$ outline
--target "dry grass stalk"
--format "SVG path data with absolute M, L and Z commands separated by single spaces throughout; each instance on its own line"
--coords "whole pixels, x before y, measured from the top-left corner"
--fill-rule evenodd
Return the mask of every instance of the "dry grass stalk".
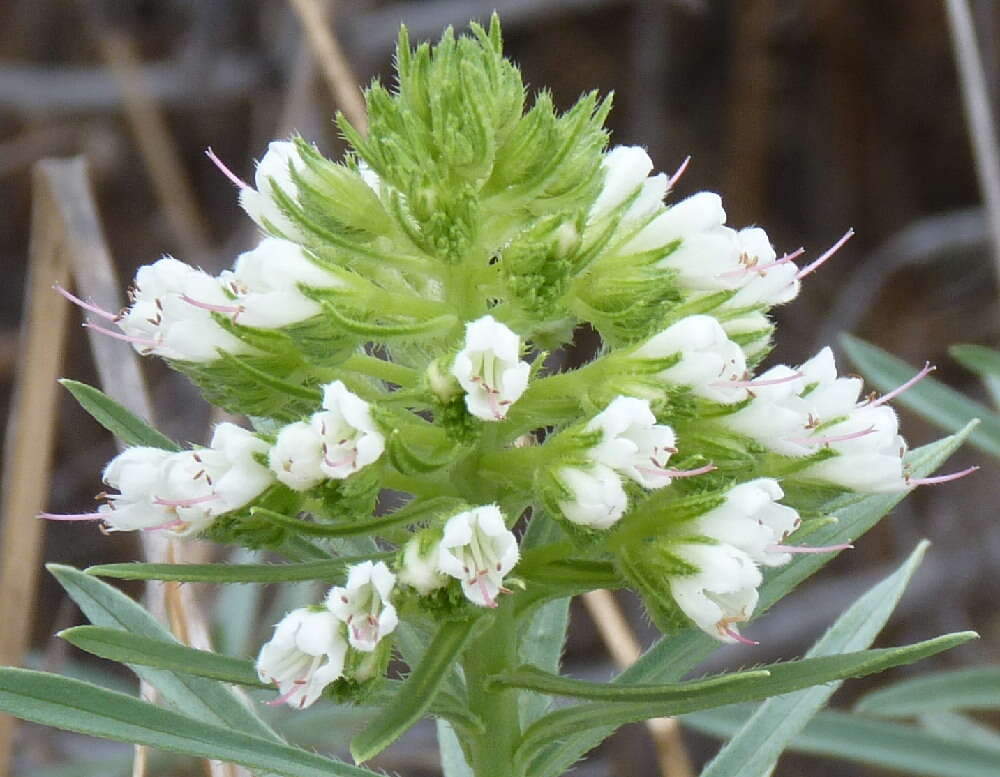
M 583 595 L 583 602 L 618 669 L 624 669 L 632 665 L 642 655 L 641 647 L 612 594 L 606 590 L 594 590 Z M 692 777 L 693 769 L 681 736 L 679 724 L 675 717 L 652 718 L 645 722 L 655 744 L 660 772 L 665 777 Z

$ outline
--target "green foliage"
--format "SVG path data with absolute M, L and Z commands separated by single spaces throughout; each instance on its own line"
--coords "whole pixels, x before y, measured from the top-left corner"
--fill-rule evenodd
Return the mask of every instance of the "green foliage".
M 173 451 L 179 450 L 179 446 L 96 388 L 70 379 L 61 379 L 60 384 L 65 387 L 92 417 L 126 445 L 155 447 Z

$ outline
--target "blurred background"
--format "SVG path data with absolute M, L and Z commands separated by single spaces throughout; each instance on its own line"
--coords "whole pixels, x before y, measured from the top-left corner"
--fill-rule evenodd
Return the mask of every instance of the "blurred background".
M 772 360 L 799 363 L 842 331 L 851 331 L 916 364 L 937 363 L 939 379 L 978 398 L 980 383 L 947 356 L 956 341 L 997 347 L 1000 336 L 995 257 L 944 2 L 937 0 L 649 0 L 415 0 L 411 2 L 344 1 L 324 6 L 356 81 L 390 78 L 392 49 L 400 21 L 408 25 L 414 40 L 435 39 L 444 28 L 500 11 L 508 50 L 532 88 L 548 86 L 564 108 L 589 88 L 613 93 L 612 143 L 645 145 L 659 169 L 672 172 L 689 154 L 693 160 L 675 196 L 712 188 L 722 194 L 732 226 L 763 225 L 780 253 L 803 246 L 815 257 L 851 226 L 856 237 L 805 284 L 799 299 L 777 310 L 778 340 Z M 254 240 L 254 230 L 236 204 L 233 188 L 203 155 L 209 145 L 241 177 L 250 177 L 269 140 L 297 131 L 334 157 L 343 149 L 331 119 L 336 104 L 293 4 L 282 0 L 136 0 L 132 2 L 4 0 L 0 7 L 0 287 L 0 411 L 7 417 L 14 375 L 29 239 L 32 164 L 45 157 L 86 154 L 102 221 L 123 287 L 137 267 L 168 253 L 217 273 Z M 925 536 L 935 544 L 880 644 L 902 644 L 950 631 L 977 629 L 984 639 L 892 675 L 1000 661 L 997 570 L 1000 553 L 996 461 L 966 449 L 949 462 L 948 471 L 979 462 L 983 470 L 959 484 L 921 489 L 861 542 L 752 628 L 760 649 L 722 649 L 706 670 L 800 655 L 848 603 L 893 567 Z M 50 511 L 84 511 L 99 488 L 99 467 L 115 453 L 111 439 L 65 395 L 60 397 Z M 24 725 L 18 733 L 18 774 L 88 774 L 54 768 L 85 756 L 111 758 L 102 776 L 131 771 L 109 765 L 131 751 Z M 144 364 L 160 428 L 175 439 L 205 442 L 211 413 L 184 379 L 153 362 Z M 139 557 L 134 536 L 102 536 L 92 527 L 49 526 L 43 558 L 77 566 Z M 81 622 L 81 616 L 46 575 L 34 607 L 32 662 L 54 669 L 82 661 L 48 639 L 54 630 Z M 650 777 L 659 774 L 645 728 L 627 726 L 578 768 L 577 775 Z M 604 645 L 584 610 L 575 613 L 566 667 L 576 675 L 601 680 L 614 670 Z M 438 774 L 432 727 L 420 727 L 374 764 L 413 777 Z M 1000 9 L 990 0 L 970 3 L 991 106 L 997 105 Z M 778 766 L 780 775 L 888 775 L 888 771 L 789 753 Z M 96 383 L 89 351 L 74 310 L 63 375 Z M 717 742 L 687 729 L 683 738 L 696 768 L 714 753 Z M 941 434 L 911 415 L 902 424 L 913 447 Z M 882 680 L 850 683 L 833 701 L 840 707 Z M 654 636 L 633 601 L 621 600 L 642 640 Z M 153 765 L 148 774 L 198 774 L 197 764 Z M 340 736 L 318 725 L 315 746 Z

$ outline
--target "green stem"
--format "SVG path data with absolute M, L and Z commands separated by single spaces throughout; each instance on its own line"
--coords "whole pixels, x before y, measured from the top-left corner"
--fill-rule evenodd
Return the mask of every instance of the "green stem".
M 470 710 L 483 722 L 484 733 L 472 740 L 469 750 L 471 766 L 476 777 L 523 777 L 512 772 L 513 756 L 520 737 L 518 693 L 515 689 L 498 688 L 494 690 L 488 690 L 487 679 L 497 673 L 518 666 L 517 641 L 517 628 L 514 603 L 508 600 L 499 608 L 492 624 L 472 642 L 465 652 L 463 663 L 467 683 Z

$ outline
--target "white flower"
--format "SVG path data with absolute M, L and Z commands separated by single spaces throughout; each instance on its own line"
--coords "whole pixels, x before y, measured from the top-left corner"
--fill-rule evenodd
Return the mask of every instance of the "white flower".
M 346 586 L 330 588 L 326 600 L 327 609 L 348 626 L 348 640 L 351 646 L 363 652 L 372 652 L 381 639 L 394 631 L 398 623 L 395 607 L 389 602 L 396 579 L 384 562 L 367 561 L 349 567 Z
M 332 288 L 344 285 L 336 276 L 320 267 L 307 256 L 298 244 L 278 238 L 266 238 L 255 248 L 239 255 L 233 269 L 225 271 L 220 275 L 220 281 L 237 297 L 231 304 L 239 307 L 235 320 L 248 326 L 266 328 L 276 328 L 303 321 L 319 314 L 322 309 L 319 303 L 309 298 L 300 290 L 299 285 L 321 288 Z
M 466 393 L 466 405 L 471 414 L 485 421 L 499 421 L 505 419 L 509 406 L 518 400 L 527 387 L 530 370 L 530 364 L 520 360 L 521 338 L 506 326 L 487 315 L 467 325 L 464 346 L 456 356 L 451 370 Z
M 208 362 L 218 359 L 218 349 L 237 354 L 250 350 L 247 345 L 220 327 L 211 316 L 216 309 L 227 313 L 233 305 L 216 279 L 206 273 L 171 257 L 164 257 L 156 262 L 139 268 L 130 295 L 132 305 L 115 321 L 125 337 L 141 355 L 153 354 L 169 359 L 197 362 Z
M 267 230 L 276 230 L 280 235 L 291 239 L 299 235 L 301 231 L 285 214 L 276 201 L 275 193 L 278 188 L 293 201 L 297 201 L 298 188 L 292 177 L 292 168 L 301 174 L 304 170 L 304 165 L 292 141 L 274 141 L 269 144 L 267 151 L 258 163 L 255 174 L 256 189 L 249 187 L 241 188 L 239 196 L 240 205 L 257 224 Z
M 299 421 L 289 424 L 280 429 L 275 443 L 268 452 L 268 460 L 270 468 L 280 482 L 297 491 L 304 491 L 319 484 L 326 476 L 321 467 L 323 463 L 323 440 L 318 431 L 308 423 Z
M 747 621 L 753 612 L 758 600 L 758 587 L 762 580 L 760 572 L 750 557 L 740 549 L 724 544 L 685 544 L 672 547 L 672 552 L 699 570 L 695 574 L 671 577 L 669 582 L 672 595 L 680 609 L 702 630 L 723 642 L 750 642 L 739 634 L 736 624 Z
M 595 464 L 589 468 L 565 467 L 557 471 L 557 477 L 562 484 L 572 495 L 572 499 L 560 501 L 559 506 L 564 516 L 572 523 L 594 529 L 602 530 L 610 527 L 620 519 L 628 507 L 628 498 L 622 486 L 621 478 L 610 468 L 602 464 Z
M 479 606 L 496 607 L 496 597 L 503 589 L 503 578 L 517 563 L 519 556 L 516 538 L 513 533 L 506 528 L 502 514 L 496 505 L 487 505 L 474 508 L 451 517 L 445 524 L 438 554 L 438 565 L 441 572 L 461 581 L 462 590 L 468 599 Z
M 404 545 L 401 566 L 397 571 L 397 575 L 400 582 L 413 587 L 421 595 L 425 595 L 446 585 L 447 577 L 440 570 L 438 566 L 439 550 L 439 538 L 435 538 L 429 543 L 430 537 L 426 537 L 422 534 L 417 534 Z
M 646 151 L 638 146 L 616 146 L 604 155 L 602 162 L 604 177 L 603 187 L 592 207 L 588 219 L 593 222 L 602 218 L 621 205 L 642 186 L 642 190 L 637 201 L 629 209 L 629 215 L 624 218 L 639 220 L 644 212 L 649 215 L 655 207 L 661 204 L 666 191 L 667 178 L 661 174 L 650 179 L 646 178 L 653 168 L 653 164 Z M 639 208 L 635 209 L 639 199 L 643 201 Z
M 666 466 L 671 454 L 676 451 L 674 431 L 668 426 L 657 424 L 647 400 L 623 396 L 619 396 L 587 424 L 587 431 L 600 431 L 603 439 L 588 453 L 592 459 L 628 477 L 648 489 L 660 488 L 670 484 L 671 478 Z
M 698 395 L 717 402 L 730 403 L 741 401 L 746 397 L 746 390 L 741 384 L 747 372 L 745 357 L 739 346 L 730 340 L 717 320 L 709 315 L 694 315 L 682 319 L 650 339 L 633 354 L 638 359 L 662 359 L 675 355 L 680 357 L 676 364 L 658 373 L 658 377 L 668 383 L 688 386 Z
M 820 423 L 825 423 L 852 412 L 857 405 L 863 386 L 863 381 L 858 377 L 842 377 L 838 375 L 832 351 L 829 347 L 824 347 L 821 351 L 800 366 L 798 371 L 802 373 L 804 387 L 801 395 L 814 419 Z
M 158 503 L 158 494 L 163 484 L 163 467 L 173 454 L 160 448 L 142 447 L 130 447 L 112 459 L 105 468 L 102 477 L 106 484 L 121 493 L 108 495 L 108 503 L 99 507 L 98 514 L 111 531 L 124 531 L 165 527 L 177 521 L 178 517 L 171 506 Z
M 801 524 L 797 511 L 792 508 L 778 503 L 784 494 L 777 481 L 769 478 L 762 478 L 740 484 L 730 489 L 726 494 L 724 503 L 697 518 L 694 525 L 698 533 L 717 541 L 738 548 L 758 563 L 767 566 L 779 566 L 790 562 L 791 556 L 778 548 L 786 536 Z
M 385 449 L 385 439 L 372 419 L 369 404 L 350 391 L 338 380 L 327 385 L 324 389 L 323 410 L 314 414 L 311 419 L 311 426 L 320 439 L 322 456 L 319 465 L 320 471 L 328 477 L 342 480 L 378 459 Z
M 216 425 L 208 450 L 195 452 L 203 457 L 210 454 L 221 459 L 222 465 L 218 467 L 211 483 L 213 491 L 219 498 L 216 502 L 210 503 L 209 507 L 214 514 L 219 514 L 243 507 L 255 498 L 274 482 L 274 474 L 257 460 L 257 456 L 267 455 L 268 445 L 253 433 L 232 423 L 225 422 Z
M 804 388 L 802 373 L 784 365 L 776 365 L 750 382 L 753 397 L 750 403 L 736 412 L 719 418 L 725 426 L 758 442 L 774 452 L 789 456 L 805 456 L 817 450 L 803 439 L 808 434 L 809 416 L 809 406 L 799 395 Z
M 838 455 L 812 465 L 796 474 L 799 477 L 824 481 L 855 491 L 869 493 L 891 493 L 909 489 L 904 472 L 902 458 L 907 448 L 906 441 L 898 434 L 898 419 L 894 410 L 889 405 L 860 405 L 845 419 L 816 432 Z
M 330 611 L 301 608 L 289 612 L 277 626 L 273 638 L 262 647 L 256 663 L 258 675 L 263 682 L 272 682 L 278 685 L 280 696 L 270 704 L 286 703 L 289 707 L 304 708 L 309 706 L 322 694 L 324 688 L 342 675 L 347 648 L 347 644 L 342 635 L 340 622 Z
M 696 243 L 701 240 L 702 233 L 709 233 L 714 229 L 724 224 L 726 216 L 719 195 L 709 192 L 700 192 L 672 206 L 659 215 L 635 235 L 622 249 L 622 254 L 633 254 L 658 249 L 666 249 L 676 242 L 680 243 L 670 255 L 676 254 L 685 243 Z M 723 245 L 731 251 L 737 250 L 735 245 L 730 241 Z
M 722 306 L 728 308 L 742 308 L 758 306 L 770 306 L 787 303 L 796 297 L 800 288 L 798 277 L 799 267 L 788 259 L 780 261 L 765 231 L 759 227 L 744 228 L 736 233 L 740 266 L 726 273 L 726 277 L 739 283 L 739 290 Z

